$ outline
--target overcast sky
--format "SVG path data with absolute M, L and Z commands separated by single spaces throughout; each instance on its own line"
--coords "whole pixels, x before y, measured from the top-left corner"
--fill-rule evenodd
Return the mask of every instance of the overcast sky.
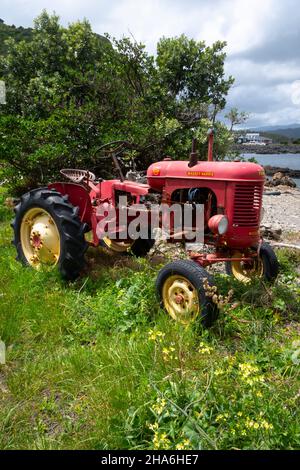
M 145 43 L 150 53 L 155 53 L 157 40 L 163 36 L 177 36 L 183 33 L 192 38 L 203 40 L 208 44 L 220 39 L 227 41 L 226 73 L 234 76 L 236 81 L 228 97 L 227 108 L 235 106 L 252 114 L 248 125 L 255 126 L 300 123 L 300 0 L 109 0 L 0 0 L 0 17 L 8 24 L 32 26 L 32 20 L 45 8 L 50 12 L 54 11 L 60 15 L 62 23 L 65 24 L 85 17 L 90 21 L 95 32 L 102 34 L 106 32 L 116 37 L 132 34 L 136 40 Z

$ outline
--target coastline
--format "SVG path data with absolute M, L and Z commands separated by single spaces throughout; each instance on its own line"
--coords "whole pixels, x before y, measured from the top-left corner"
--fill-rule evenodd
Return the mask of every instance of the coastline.
M 262 145 L 253 145 L 235 144 L 230 148 L 233 150 L 241 153 L 254 154 L 287 154 L 285 153 L 294 154 L 300 154 L 300 144 L 269 144 L 264 146 Z
M 268 165 L 264 165 L 265 172 L 267 176 L 272 176 L 276 173 L 282 173 L 292 178 L 300 178 L 300 170 L 292 169 L 285 167 L 286 168 Z

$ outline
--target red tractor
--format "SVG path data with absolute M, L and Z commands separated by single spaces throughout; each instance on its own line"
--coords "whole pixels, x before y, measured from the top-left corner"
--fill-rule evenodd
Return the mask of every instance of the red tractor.
M 162 268 L 157 277 L 156 286 L 161 303 L 173 319 L 186 323 L 199 316 L 205 326 L 209 326 L 217 316 L 217 309 L 207 291 L 207 285 L 213 285 L 213 280 L 204 268 L 214 263 L 225 262 L 227 273 L 245 283 L 255 278 L 263 278 L 268 281 L 274 281 L 278 273 L 278 262 L 272 248 L 262 240 L 259 229 L 262 212 L 262 199 L 265 176 L 263 168 L 255 163 L 237 161 L 231 162 L 213 161 L 213 132 L 209 132 L 208 161 L 198 161 L 194 142 L 189 161 L 173 161 L 169 158 L 153 164 L 147 169 L 147 184 L 126 180 L 121 170 L 118 157 L 130 145 L 123 140 L 106 144 L 101 148 L 109 148 L 109 152 L 120 175 L 118 179 L 104 180 L 85 170 L 61 170 L 62 174 L 71 181 L 50 183 L 47 187 L 35 189 L 23 195 L 15 210 L 16 214 L 12 224 L 18 260 L 37 269 L 44 265 L 57 266 L 65 279 L 76 279 L 85 264 L 84 256 L 89 245 L 96 246 L 101 244 L 118 253 L 130 251 L 137 256 L 145 256 L 155 243 L 151 232 L 146 239 L 132 239 L 128 233 L 124 240 L 124 228 L 117 224 L 115 237 L 101 236 L 97 227 L 100 219 L 98 207 L 108 204 L 114 207 L 118 214 L 120 197 L 126 196 L 128 211 L 133 204 L 142 204 L 147 213 L 150 202 L 155 198 L 171 206 L 174 202 L 184 205 L 202 204 L 204 208 L 204 243 L 214 248 L 210 253 L 188 251 L 190 259 L 173 261 Z M 169 242 L 178 241 L 178 237 L 172 236 L 172 229 Z M 184 231 L 180 239 L 186 240 Z

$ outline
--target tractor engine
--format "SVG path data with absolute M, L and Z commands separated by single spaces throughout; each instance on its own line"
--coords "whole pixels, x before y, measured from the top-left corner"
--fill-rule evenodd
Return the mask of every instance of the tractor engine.
M 259 165 L 248 162 L 228 162 L 208 161 L 198 162 L 191 168 L 188 161 L 172 161 L 168 159 L 151 165 L 147 172 L 148 183 L 151 189 L 161 193 L 163 202 L 170 204 L 177 203 L 204 204 L 204 234 L 206 238 L 206 243 L 211 243 L 219 247 L 226 247 L 230 249 L 256 247 L 260 239 L 259 229 L 262 206 L 262 195 L 265 176 L 263 168 Z

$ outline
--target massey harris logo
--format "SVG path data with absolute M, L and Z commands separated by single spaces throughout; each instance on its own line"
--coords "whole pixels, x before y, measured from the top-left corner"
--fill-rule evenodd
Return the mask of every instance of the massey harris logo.
M 160 168 L 156 167 L 154 169 L 153 167 L 152 173 L 155 177 L 156 176 L 160 175 Z
M 265 172 L 263 168 L 262 170 L 259 170 L 259 175 L 261 176 L 265 176 Z
M 210 177 L 214 176 L 214 172 L 211 172 L 207 171 L 209 172 L 199 171 L 188 171 L 187 174 L 187 176 L 191 176 L 196 177 L 194 176 Z

